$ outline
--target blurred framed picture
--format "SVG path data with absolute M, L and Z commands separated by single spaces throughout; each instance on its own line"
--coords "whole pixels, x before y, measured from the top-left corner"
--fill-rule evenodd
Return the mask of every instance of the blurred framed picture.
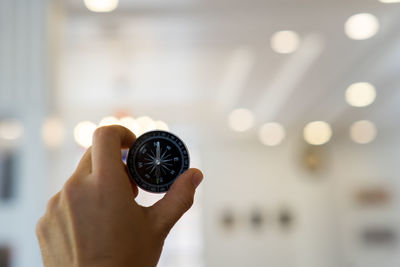
M 355 198 L 358 204 L 364 206 L 372 206 L 385 205 L 389 204 L 392 198 L 392 193 L 388 187 L 382 186 L 373 186 L 375 187 L 370 186 L 370 187 L 363 188 L 358 190 L 355 195 Z
M 14 169 L 15 157 L 13 152 L 7 151 L 1 151 L 0 149 L 0 201 L 5 201 L 11 199 L 13 196 L 13 191 L 14 173 Z
M 374 227 L 370 227 L 363 230 L 361 234 L 362 239 L 364 244 L 371 247 L 372 246 L 393 246 L 397 244 L 397 233 L 394 228 L 390 227 L 380 226 L 376 226 Z

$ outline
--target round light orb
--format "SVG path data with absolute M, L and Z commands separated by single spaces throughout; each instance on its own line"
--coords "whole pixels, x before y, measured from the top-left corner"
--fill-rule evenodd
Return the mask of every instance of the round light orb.
M 294 52 L 299 48 L 300 40 L 299 36 L 296 32 L 292 31 L 281 31 L 274 33 L 271 39 L 270 43 L 271 47 L 276 53 L 283 54 L 289 54 Z
M 373 15 L 368 13 L 359 13 L 361 14 L 356 14 L 352 16 L 346 21 L 345 26 L 345 32 L 347 36 L 351 39 L 358 40 L 363 40 L 368 39 L 374 36 L 379 30 L 379 22 L 377 18 Z
M 350 136 L 352 140 L 356 143 L 361 144 L 366 144 L 372 142 L 376 137 L 377 133 L 377 129 L 375 125 L 370 121 L 366 120 L 362 120 L 353 123 L 350 128 Z
M 141 116 L 143 117 L 138 117 L 136 120 L 139 126 L 139 128 L 137 136 L 139 136 L 146 132 L 155 130 L 156 129 L 156 125 L 155 123 L 150 117 L 146 116 Z
M 393 3 L 400 3 L 400 0 L 378 0 L 382 3 L 390 3 L 388 4 Z
M 99 123 L 99 127 L 106 126 L 115 125 L 119 125 L 120 123 L 120 122 L 116 117 L 112 116 L 107 116 L 103 118 L 102 118 L 100 122 Z
M 62 121 L 59 117 L 55 116 L 50 116 L 44 121 L 42 125 L 41 132 L 42 139 L 45 145 L 51 148 L 56 148 L 60 146 L 63 142 L 65 138 L 65 129 L 64 125 Z
M 74 137 L 77 144 L 85 148 L 89 148 L 92 144 L 93 134 L 95 131 L 97 127 L 93 122 L 87 121 L 83 121 L 79 123 L 78 123 L 74 129 Z
M 125 117 L 120 118 L 119 123 L 121 125 L 125 127 L 131 131 L 136 135 L 139 131 L 139 125 L 136 120 L 133 117 L 127 116 Z
M 19 139 L 23 134 L 24 128 L 22 124 L 19 120 L 13 119 L 6 119 L 0 121 L 0 139 L 2 139 L 10 141 Z
M 355 83 L 349 86 L 346 91 L 345 96 L 345 98 L 348 104 L 355 107 L 364 107 L 369 105 L 373 103 L 376 97 L 376 90 L 374 86 L 372 84 L 364 82 L 358 82 L 360 83 Z
M 110 12 L 116 9 L 118 5 L 119 1 L 120 0 L 84 0 L 84 3 L 85 5 L 90 11 L 95 12 Z
M 321 121 L 313 121 L 315 122 L 311 122 L 306 125 L 303 131 L 304 138 L 306 142 L 312 145 L 322 145 L 326 143 L 331 139 L 332 135 L 332 131 L 330 126 L 327 122 Z
M 285 137 L 285 131 L 284 127 L 280 124 L 275 122 L 271 122 L 263 125 L 261 127 L 259 131 L 259 138 L 261 142 L 265 145 L 270 146 L 276 146 L 280 144 L 281 144 Z
M 228 121 L 229 125 L 233 131 L 242 132 L 249 130 L 253 125 L 254 123 L 254 117 L 253 113 L 249 110 L 244 108 L 240 108 L 232 111 L 229 116 Z
M 168 125 L 163 121 L 159 120 L 157 120 L 156 122 L 155 120 L 156 129 L 159 130 L 168 131 L 169 129 Z

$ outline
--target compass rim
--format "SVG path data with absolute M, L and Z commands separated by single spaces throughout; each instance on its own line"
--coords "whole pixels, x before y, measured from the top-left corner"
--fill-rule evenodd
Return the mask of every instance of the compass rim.
M 129 149 L 127 157 L 126 164 L 128 172 L 130 178 L 138 187 L 147 192 L 153 193 L 157 193 L 161 194 L 167 192 L 178 177 L 183 173 L 190 168 L 190 158 L 189 151 L 185 143 L 179 137 L 172 133 L 167 131 L 159 130 L 154 130 L 145 133 L 138 137 Z M 162 185 L 156 185 L 146 182 L 144 178 L 139 175 L 136 169 L 135 162 L 135 156 L 138 152 L 140 147 L 152 139 L 156 139 L 157 138 L 164 139 L 172 143 L 178 150 L 182 159 L 182 162 L 180 170 L 176 175 L 169 183 Z M 172 135 L 176 140 L 170 140 Z M 155 188 L 157 190 L 151 190 L 151 187 Z M 144 184 L 145 185 L 150 188 L 144 188 Z M 182 152 L 186 150 L 186 155 Z M 184 163 L 187 158 L 187 164 Z M 182 145 L 178 145 L 179 141 Z M 162 136 L 163 133 L 166 136 Z M 164 188 L 163 190 L 159 188 Z

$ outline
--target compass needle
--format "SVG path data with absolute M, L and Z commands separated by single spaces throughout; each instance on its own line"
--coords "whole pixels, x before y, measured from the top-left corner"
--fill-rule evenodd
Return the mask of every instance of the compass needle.
M 161 154 L 160 147 L 160 143 L 158 140 L 156 143 L 156 158 L 159 159 L 160 159 L 160 152 Z
M 160 167 L 158 166 L 156 166 L 156 172 L 155 170 L 156 180 L 156 184 L 159 184 L 160 178 L 159 180 L 160 174 Z
M 153 173 L 154 169 L 156 168 L 153 166 L 150 171 L 150 173 Z

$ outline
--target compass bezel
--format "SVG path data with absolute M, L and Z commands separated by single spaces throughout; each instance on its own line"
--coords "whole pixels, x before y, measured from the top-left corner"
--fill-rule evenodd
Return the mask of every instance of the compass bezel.
M 184 142 L 180 138 L 173 134 L 166 131 L 157 130 L 153 131 L 147 132 L 137 138 L 138 139 L 134 142 L 129 150 L 127 157 L 127 167 L 130 178 L 142 189 L 148 192 L 157 193 L 163 193 L 167 192 L 176 179 L 184 172 L 189 168 L 190 163 L 190 159 L 189 152 Z M 164 184 L 158 185 L 146 181 L 146 178 L 141 176 L 137 169 L 136 164 L 137 155 L 142 147 L 149 142 L 152 142 L 156 139 L 163 139 L 168 141 L 175 145 L 178 150 L 180 154 L 181 161 L 179 170 L 171 180 L 170 182 Z

